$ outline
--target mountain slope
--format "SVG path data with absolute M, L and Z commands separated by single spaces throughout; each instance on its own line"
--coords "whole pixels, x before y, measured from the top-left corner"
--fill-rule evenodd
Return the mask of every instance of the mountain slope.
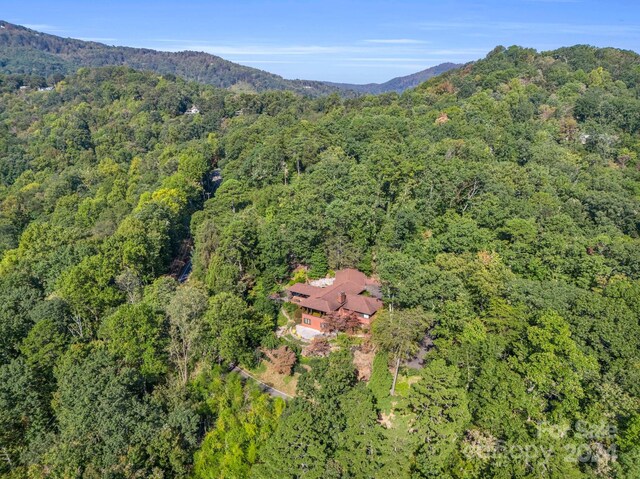
M 287 80 L 277 75 L 253 68 L 240 65 L 207 53 L 190 51 L 176 52 L 165 52 L 142 48 L 120 47 L 110 46 L 100 43 L 60 37 L 39 32 L 0 20 L 0 72 L 12 74 L 33 74 L 46 76 L 57 73 L 64 74 L 73 73 L 80 67 L 93 67 L 126 65 L 139 70 L 148 70 L 163 74 L 173 74 L 191 80 L 224 88 L 234 88 L 253 91 L 280 90 L 289 90 L 313 96 L 334 92 L 338 89 L 317 81 Z
M 474 479 L 638 478 L 640 459 L 640 55 L 627 51 L 578 46 L 542 53 L 518 47 L 497 47 L 486 58 L 426 81 L 403 95 L 307 99 L 286 91 L 238 95 L 224 89 L 124 67 L 83 68 L 48 91 L 29 88 L 0 73 L 0 478 L 207 478 L 332 477 L 444 477 Z M 377 312 L 367 341 L 342 336 L 300 351 L 292 338 L 277 336 L 281 294 L 291 279 L 316 278 L 343 267 L 356 267 L 379 278 L 387 309 Z M 297 388 L 296 399 L 285 404 L 261 395 L 255 384 L 227 371 L 233 363 Z M 178 271 L 193 244 L 190 280 L 180 284 L 168 275 Z M 394 394 L 389 362 L 404 360 Z M 422 346 L 428 344 L 426 356 L 409 357 Z M 198 104 L 199 114 L 184 114 L 190 104 Z M 330 320 L 332 328 L 348 329 L 347 323 Z M 300 455 L 300 437 L 309 447 Z
M 409 75 L 394 78 L 384 83 L 356 84 L 341 83 L 325 82 L 327 85 L 338 88 L 344 91 L 353 91 L 358 93 L 371 94 L 377 94 L 395 91 L 400 93 L 410 88 L 412 88 L 433 77 L 453 69 L 458 68 L 463 65 L 449 62 L 446 62 Z
M 410 75 L 394 78 L 384 83 L 354 84 L 299 80 L 287 80 L 278 75 L 261 70 L 237 64 L 208 53 L 191 51 L 166 52 L 149 49 L 105 45 L 101 43 L 61 37 L 36 31 L 0 20 L 0 72 L 10 74 L 29 74 L 45 76 L 74 73 L 79 67 L 128 66 L 138 70 L 148 70 L 163 74 L 174 74 L 190 80 L 219 87 L 258 92 L 269 90 L 288 90 L 311 96 L 316 96 L 338 92 L 345 94 L 376 94 L 394 91 L 399 93 L 439 74 L 461 65 L 452 63 L 444 63 Z

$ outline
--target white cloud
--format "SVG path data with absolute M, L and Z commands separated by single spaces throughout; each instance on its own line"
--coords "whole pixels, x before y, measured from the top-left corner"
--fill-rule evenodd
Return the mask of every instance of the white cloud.
M 452 56 L 465 56 L 483 54 L 487 53 L 495 47 L 490 47 L 471 48 L 449 49 L 442 49 L 430 50 L 429 53 L 434 55 L 451 57 Z
M 370 39 L 364 40 L 365 43 L 378 44 L 397 44 L 401 45 L 406 44 L 423 44 L 428 42 L 420 40 L 412 39 L 401 38 L 397 39 Z
M 38 31 L 57 32 L 63 32 L 64 30 L 59 27 L 53 25 L 47 24 L 20 24 L 23 26 L 29 29 Z
M 119 39 L 114 38 L 104 37 L 78 37 L 78 39 L 85 41 L 100 42 L 104 42 L 102 43 L 109 42 L 115 42 Z
M 587 24 L 524 22 L 508 22 L 504 21 L 496 22 L 478 20 L 476 21 L 450 22 L 422 22 L 417 25 L 425 30 L 435 31 L 448 30 L 464 30 L 471 34 L 478 34 L 478 30 L 532 33 L 541 34 L 552 33 L 602 35 L 612 35 L 640 33 L 640 25 L 630 24 Z
M 254 60 L 240 59 L 228 58 L 227 60 L 238 63 L 247 64 L 299 64 L 304 62 L 289 61 L 283 60 Z
M 203 44 L 207 43 L 207 41 L 205 40 L 186 39 L 170 38 L 152 38 L 147 41 L 153 42 L 170 43 L 176 43 L 176 44 L 180 43 Z
M 430 58 L 416 58 L 394 57 L 352 57 L 350 58 L 344 58 L 345 61 L 356 62 L 414 62 L 425 62 L 442 61 L 442 59 Z
M 256 57 L 317 57 L 325 55 L 351 55 L 359 59 L 368 60 L 372 58 L 383 59 L 376 61 L 404 62 L 408 57 L 410 61 L 422 61 L 425 56 L 432 60 L 437 57 L 442 57 L 448 59 L 467 59 L 483 55 L 490 51 L 494 47 L 463 48 L 433 49 L 421 44 L 404 44 L 372 43 L 356 45 L 284 45 L 262 44 L 214 44 L 205 42 L 189 41 L 184 41 L 164 45 L 157 48 L 172 52 L 188 50 L 193 51 L 200 51 L 228 58 Z M 259 61 L 255 58 L 251 61 Z
M 338 63 L 334 66 L 339 66 L 353 68 L 387 68 L 395 70 L 407 70 L 413 73 L 427 68 L 432 65 L 419 63 L 401 64 L 396 63 L 392 64 L 368 63 Z
M 170 46 L 165 49 L 172 51 L 187 50 L 201 51 L 217 55 L 227 55 L 231 56 L 250 55 L 308 55 L 325 54 L 356 53 L 368 51 L 364 47 L 344 46 L 299 45 L 286 46 L 256 45 L 236 45 L 238 46 L 226 45 L 192 44 L 184 44 L 177 46 Z

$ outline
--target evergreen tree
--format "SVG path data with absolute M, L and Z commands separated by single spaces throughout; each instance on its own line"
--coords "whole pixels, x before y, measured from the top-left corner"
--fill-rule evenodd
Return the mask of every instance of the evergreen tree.
M 415 416 L 413 427 L 414 432 L 420 439 L 420 445 L 415 453 L 415 460 L 414 471 L 418 477 L 440 477 L 444 474 L 450 475 L 450 467 L 457 451 L 459 442 L 471 417 L 468 407 L 468 399 L 466 391 L 459 386 L 459 370 L 454 366 L 447 366 L 443 360 L 437 359 L 429 363 L 421 372 L 419 382 L 415 384 L 410 393 L 408 408 Z
M 368 385 L 376 400 L 378 405 L 386 404 L 386 399 L 389 397 L 393 381 L 393 377 L 389 371 L 389 360 L 388 353 L 384 352 L 378 352 L 375 357 L 373 362 L 372 373 Z

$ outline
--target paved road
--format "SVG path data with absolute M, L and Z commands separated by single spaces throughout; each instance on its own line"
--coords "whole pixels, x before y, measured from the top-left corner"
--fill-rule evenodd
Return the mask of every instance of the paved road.
M 433 342 L 430 336 L 426 335 L 420 345 L 420 348 L 415 357 L 411 361 L 405 362 L 404 366 L 411 368 L 418 369 L 422 369 L 424 366 L 424 359 L 429 349 L 433 346 Z
M 291 399 L 293 397 L 261 381 L 243 369 L 242 369 L 237 366 L 235 366 L 230 370 L 237 373 L 241 376 L 246 379 L 250 379 L 255 382 L 260 386 L 263 391 L 267 393 L 273 397 L 278 397 L 287 400 Z
M 189 260 L 182 270 L 178 278 L 178 282 L 182 283 L 186 282 L 188 280 L 191 273 L 192 267 L 192 262 L 193 261 Z

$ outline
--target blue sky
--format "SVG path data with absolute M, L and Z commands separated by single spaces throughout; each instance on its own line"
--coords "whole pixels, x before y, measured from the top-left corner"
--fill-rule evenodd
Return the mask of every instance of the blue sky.
M 430 1 L 269 0 L 201 1 L 136 1 L 1 0 L 0 19 L 61 36 L 95 40 L 108 44 L 144 47 L 170 51 L 189 50 L 206 51 L 232 61 L 280 74 L 285 77 L 360 83 L 385 81 L 393 77 L 412 73 L 446 61 L 463 62 L 480 58 L 498 44 L 506 46 L 516 44 L 543 50 L 580 43 L 640 50 L 640 0 L 596 0 Z

